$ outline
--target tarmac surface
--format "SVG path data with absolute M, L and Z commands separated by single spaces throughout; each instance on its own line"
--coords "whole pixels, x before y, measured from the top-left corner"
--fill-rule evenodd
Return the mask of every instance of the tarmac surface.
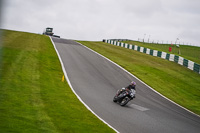
M 114 128 L 119 132 L 124 133 L 192 133 L 200 133 L 200 117 L 197 116 L 185 110 L 161 96 L 132 76 L 114 64 L 76 42 L 71 40 L 56 38 L 52 38 L 57 50 L 58 50 L 72 86 L 77 95 L 81 98 L 83 102 L 87 104 L 93 112 L 94 112 L 101 118 Z M 122 88 L 128 86 L 133 79 L 137 83 L 136 98 L 131 101 L 124 107 L 122 107 L 118 104 L 112 101 L 115 94 L 117 90 Z

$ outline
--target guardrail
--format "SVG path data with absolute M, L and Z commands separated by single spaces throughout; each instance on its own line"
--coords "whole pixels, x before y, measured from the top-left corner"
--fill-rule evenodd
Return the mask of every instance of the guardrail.
M 191 70 L 200 74 L 200 65 L 194 62 L 183 58 L 183 57 L 172 54 L 167 53 L 162 51 L 153 50 L 148 48 L 142 47 L 135 45 L 125 43 L 121 42 L 117 42 L 122 40 L 124 39 L 118 39 L 120 40 L 116 39 L 106 40 L 104 39 L 103 41 L 105 42 L 113 45 L 122 47 L 130 49 L 144 53 L 154 56 L 155 56 L 171 61 L 176 62 L 176 63 L 186 67 Z

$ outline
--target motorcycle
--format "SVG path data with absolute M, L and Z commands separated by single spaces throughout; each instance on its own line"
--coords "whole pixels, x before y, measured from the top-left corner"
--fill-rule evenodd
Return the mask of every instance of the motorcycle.
M 134 98 L 135 98 L 136 91 L 132 89 L 130 90 L 123 88 L 121 89 L 124 91 L 118 90 L 117 92 L 113 99 L 113 102 L 118 102 L 121 106 L 125 106 L 128 102 Z

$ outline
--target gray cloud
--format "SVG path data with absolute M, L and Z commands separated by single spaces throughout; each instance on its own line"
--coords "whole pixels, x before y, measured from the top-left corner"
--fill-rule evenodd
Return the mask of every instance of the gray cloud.
M 175 41 L 178 36 L 181 42 L 190 43 L 200 46 L 200 38 L 198 37 L 200 34 L 200 7 L 199 9 L 200 1 L 198 0 L 128 0 L 124 1 L 120 0 L 61 0 L 57 1 L 51 0 L 42 0 L 38 1 L 34 0 L 6 0 L 4 6 L 3 21 L 2 28 L 38 33 L 42 33 L 43 29 L 49 26 L 54 28 L 54 32 L 62 37 L 80 40 L 101 40 L 104 38 L 125 38 L 134 39 L 143 38 L 146 33 L 146 39 L 150 37 L 150 41 L 157 40 L 168 42 Z

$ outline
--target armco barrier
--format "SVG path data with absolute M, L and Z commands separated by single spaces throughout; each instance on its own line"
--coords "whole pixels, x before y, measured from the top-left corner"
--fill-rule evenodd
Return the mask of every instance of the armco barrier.
M 184 66 L 191 70 L 192 70 L 200 74 L 200 65 L 194 62 L 183 58 L 183 57 L 172 54 L 167 53 L 165 52 L 154 50 L 147 48 L 141 47 L 136 45 L 130 44 L 119 42 L 117 41 L 123 41 L 128 39 L 113 39 L 111 40 L 105 40 L 104 42 L 118 46 L 130 49 L 144 53 L 154 56 L 155 56 L 171 61 L 176 62 L 176 63 Z

